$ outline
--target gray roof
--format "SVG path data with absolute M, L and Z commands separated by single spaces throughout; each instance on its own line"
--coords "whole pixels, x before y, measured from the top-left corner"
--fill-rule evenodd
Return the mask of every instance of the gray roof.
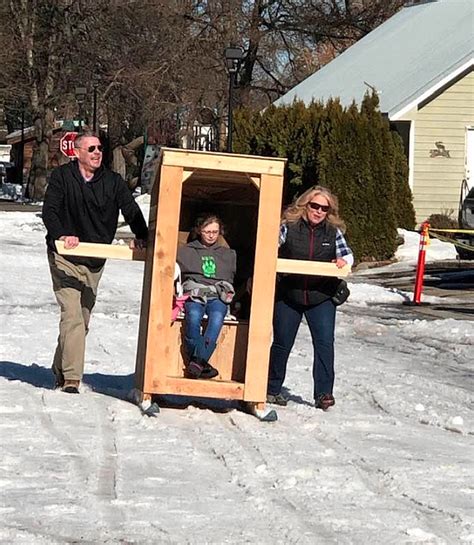
M 474 65 L 474 0 L 440 0 L 406 7 L 360 40 L 317 72 L 307 78 L 276 101 L 275 105 L 290 104 L 296 98 L 302 100 L 307 104 L 314 100 L 326 101 L 331 97 L 339 97 L 344 106 L 350 105 L 354 99 L 359 104 L 370 85 L 377 90 L 380 100 L 380 109 L 392 119 L 408 107 L 413 106 L 470 65 Z

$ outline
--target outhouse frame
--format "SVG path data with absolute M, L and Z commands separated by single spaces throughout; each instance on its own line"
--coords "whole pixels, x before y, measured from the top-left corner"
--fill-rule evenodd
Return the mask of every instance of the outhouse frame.
M 136 387 L 144 400 L 155 394 L 171 394 L 239 400 L 254 404 L 256 408 L 263 409 L 266 397 L 269 355 L 272 333 L 272 319 L 278 252 L 278 236 L 282 199 L 285 159 L 221 153 L 162 148 L 152 192 L 149 222 L 149 237 L 145 267 L 135 377 Z M 176 331 L 183 325 L 172 321 L 171 316 L 174 291 L 174 273 L 177 252 L 182 190 L 185 182 L 199 176 L 203 183 L 253 184 L 259 191 L 258 213 L 250 311 L 247 336 L 230 335 L 234 350 L 245 351 L 244 380 L 218 379 L 206 380 L 185 378 L 183 371 L 176 367 L 176 359 L 180 360 Z M 226 366 L 225 362 L 216 361 L 217 369 Z M 247 337 L 246 347 L 236 345 Z M 227 349 L 224 354 L 227 358 L 232 356 Z

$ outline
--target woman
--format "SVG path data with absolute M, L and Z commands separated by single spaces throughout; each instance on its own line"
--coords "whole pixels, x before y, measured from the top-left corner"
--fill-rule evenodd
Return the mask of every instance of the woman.
M 280 392 L 285 379 L 287 363 L 299 326 L 304 314 L 310 330 L 314 349 L 313 371 L 315 406 L 325 411 L 336 403 L 333 396 L 334 374 L 334 336 L 336 307 L 332 299 L 340 281 L 333 277 L 298 275 L 281 276 L 278 286 L 273 321 L 274 336 L 270 354 L 270 365 L 267 402 L 285 406 L 288 399 Z M 284 212 L 281 225 L 279 256 L 283 258 L 329 262 L 334 262 L 338 268 L 353 264 L 354 260 L 353 255 L 343 236 L 344 224 L 338 214 L 338 202 L 336 196 L 324 187 L 314 186 L 305 192 Z
M 234 294 L 233 283 L 236 270 L 236 252 L 218 243 L 218 237 L 223 234 L 222 220 L 214 214 L 208 214 L 199 218 L 191 235 L 196 238 L 178 250 L 177 260 L 181 269 L 183 293 L 188 296 L 185 305 L 185 346 L 187 357 L 186 375 L 190 378 L 210 379 L 218 375 L 218 371 L 208 363 L 216 347 L 217 340 Z M 207 315 L 207 325 L 201 334 L 201 326 L 204 315 Z

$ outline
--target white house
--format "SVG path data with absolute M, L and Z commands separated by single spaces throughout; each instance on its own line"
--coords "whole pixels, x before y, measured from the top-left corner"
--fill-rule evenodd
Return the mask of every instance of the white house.
M 379 96 L 381 110 L 400 133 L 405 142 L 410 168 L 409 182 L 413 193 L 417 220 L 422 221 L 431 214 L 458 209 L 462 180 L 467 179 L 469 187 L 474 185 L 474 0 L 435 0 L 405 7 L 321 69 L 306 79 L 276 101 L 275 105 L 292 103 L 295 98 L 309 103 L 313 100 L 327 101 L 331 97 L 339 97 L 342 104 L 348 107 L 354 100 L 359 105 L 366 91 L 375 89 Z

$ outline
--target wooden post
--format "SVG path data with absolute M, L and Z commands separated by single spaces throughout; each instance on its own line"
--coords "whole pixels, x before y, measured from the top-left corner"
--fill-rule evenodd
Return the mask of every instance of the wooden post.
M 272 333 L 272 322 L 276 275 L 276 269 L 278 250 L 278 240 L 283 180 L 282 176 L 263 174 L 261 176 L 254 272 L 252 285 L 251 308 L 245 381 L 244 400 L 258 402 L 263 402 L 266 398 L 266 390 L 268 377 L 269 355 Z
M 171 356 L 172 349 L 170 332 L 173 291 L 173 285 L 179 225 L 183 171 L 182 167 L 168 166 L 163 166 L 161 173 L 158 198 L 157 215 L 160 221 L 156 222 L 153 255 L 153 265 L 149 286 L 144 288 L 143 299 L 160 303 L 149 305 L 146 318 L 148 325 L 146 335 L 146 349 L 142 355 L 144 367 L 142 391 L 146 393 L 154 391 L 164 379 L 166 372 L 166 363 Z M 137 360 L 137 367 L 141 364 Z

